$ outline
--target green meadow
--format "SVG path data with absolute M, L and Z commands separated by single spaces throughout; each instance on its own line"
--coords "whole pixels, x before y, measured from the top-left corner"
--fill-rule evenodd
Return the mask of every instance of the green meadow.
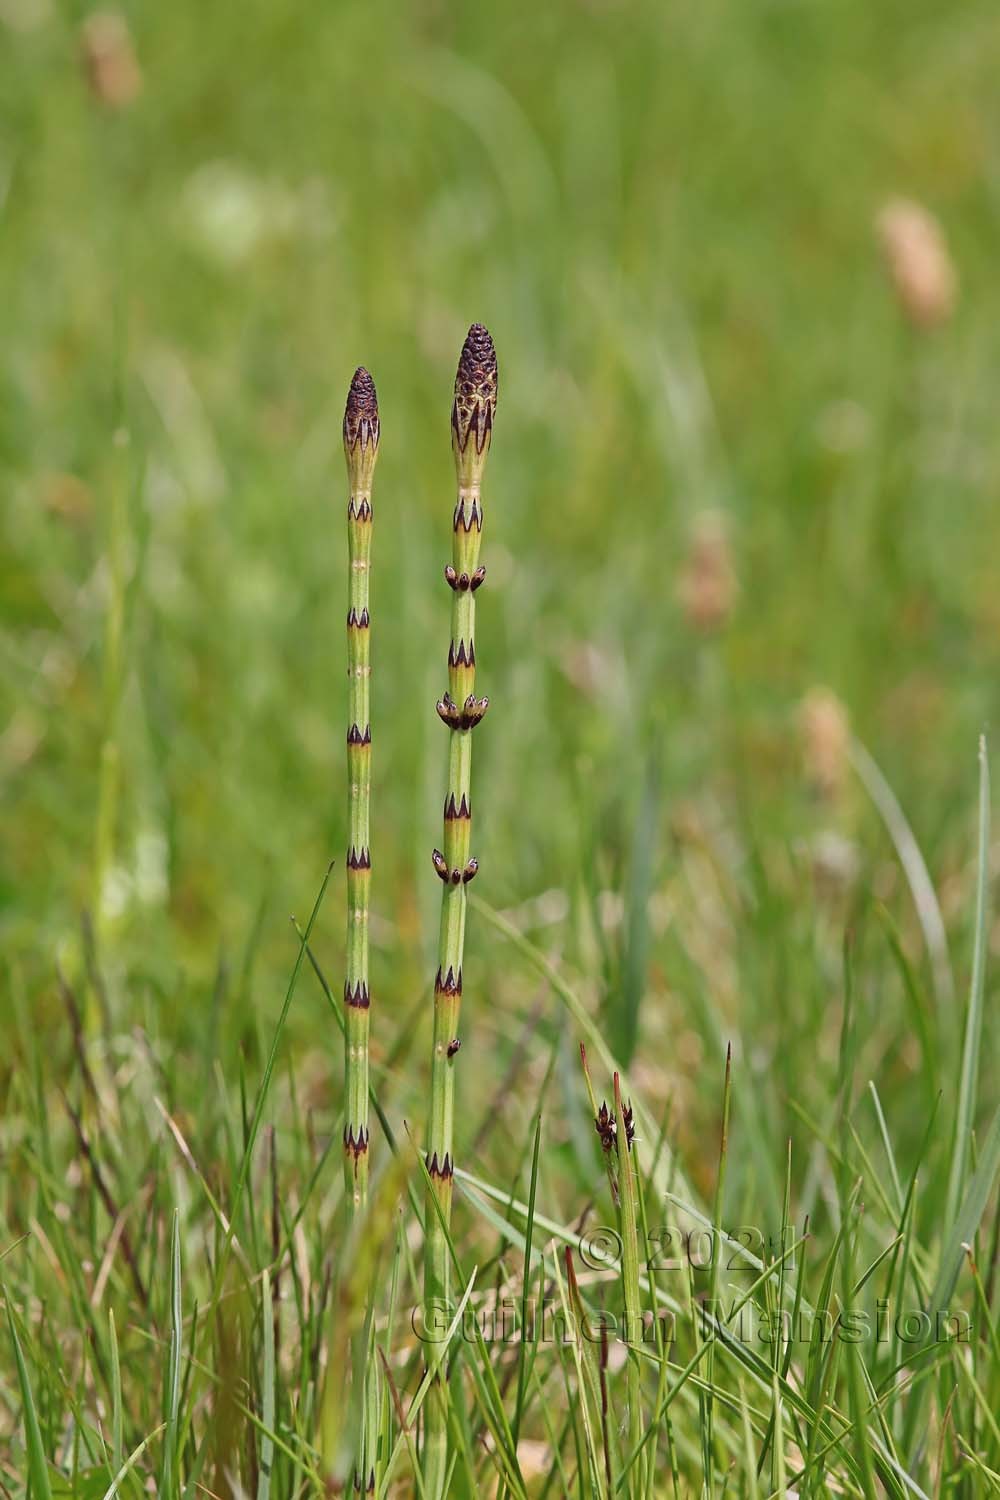
M 71 0 L 0 0 L 0 1495 L 6 1500 L 302 1500 L 360 1489 L 391 1497 L 978 1497 L 1000 1492 L 1000 1093 L 994 783 L 1000 714 L 999 24 L 988 0 L 519 3 L 131 4 L 110 22 Z M 457 359 L 473 321 L 491 330 L 500 388 L 485 477 L 474 689 L 491 700 L 472 753 L 472 854 L 455 1077 L 451 1222 L 438 1215 L 425 1173 L 442 840 L 449 735 L 434 708 L 447 686 L 455 477 L 449 424 Z M 352 1214 L 343 1170 L 349 578 L 343 404 L 358 364 L 374 375 L 381 422 L 371 545 L 370 1185 Z M 450 1268 L 447 1307 L 428 1308 L 423 1269 L 428 1226 Z

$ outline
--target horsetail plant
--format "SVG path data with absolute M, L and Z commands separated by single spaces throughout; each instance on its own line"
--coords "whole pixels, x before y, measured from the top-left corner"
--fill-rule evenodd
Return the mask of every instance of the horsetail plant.
M 356 1212 L 364 1206 L 367 1197 L 369 1136 L 368 1113 L 369 1085 L 369 936 L 368 915 L 371 869 L 370 846 L 370 763 L 371 759 L 369 582 L 373 515 L 370 493 L 378 451 L 380 428 L 375 385 L 367 369 L 359 366 L 352 379 L 345 410 L 343 436 L 349 483 L 348 520 L 349 576 L 347 639 L 349 690 L 347 744 L 348 796 L 347 911 L 345 1006 L 345 1093 L 344 1162 L 346 1190 Z
M 456 1033 L 461 1002 L 464 941 L 467 903 L 466 886 L 478 870 L 478 861 L 470 855 L 472 816 L 471 791 L 471 732 L 486 713 L 489 699 L 475 697 L 475 595 L 486 575 L 479 558 L 483 520 L 480 486 L 490 446 L 497 399 L 497 360 L 491 335 L 480 323 L 471 325 L 458 363 L 451 420 L 452 446 L 457 478 L 457 501 L 453 519 L 453 557 L 444 574 L 452 593 L 451 636 L 448 658 L 448 690 L 435 707 L 450 734 L 442 850 L 433 850 L 433 865 L 443 884 L 438 967 L 435 979 L 430 1110 L 426 1162 L 430 1185 L 426 1219 L 425 1298 L 428 1310 L 447 1307 L 449 1286 L 448 1226 L 450 1222 L 453 1173 L 454 1070 L 460 1043 Z M 444 1495 L 448 1469 L 446 1373 L 442 1365 L 429 1394 L 423 1464 L 425 1494 L 432 1500 Z

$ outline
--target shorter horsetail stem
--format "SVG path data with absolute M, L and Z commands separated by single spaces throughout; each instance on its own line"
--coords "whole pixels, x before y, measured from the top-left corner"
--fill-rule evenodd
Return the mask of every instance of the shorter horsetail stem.
M 372 520 L 371 489 L 380 435 L 377 395 L 369 371 L 359 366 L 351 382 L 344 417 L 343 434 L 349 484 L 348 521 L 349 573 L 347 628 L 348 664 L 348 728 L 347 732 L 348 812 L 346 977 L 344 994 L 345 1016 L 345 1095 L 344 1160 L 347 1191 L 356 1211 L 363 1205 L 367 1193 L 369 1134 L 368 1116 L 369 978 L 369 945 L 368 916 L 371 870 L 370 841 L 370 630 L 369 585 Z
M 453 555 L 444 575 L 451 591 L 451 636 L 448 657 L 448 690 L 437 704 L 437 712 L 451 733 L 442 845 L 433 852 L 433 865 L 442 882 L 439 964 L 435 983 L 430 1114 L 426 1158 L 432 1193 L 446 1225 L 450 1222 L 453 1171 L 454 1068 L 461 1044 L 457 1035 L 462 989 L 467 886 L 478 870 L 478 861 L 470 855 L 472 819 L 471 784 L 471 733 L 486 711 L 488 699 L 475 697 L 475 596 L 486 575 L 478 560 L 483 522 L 480 485 L 490 445 L 497 399 L 497 362 L 492 338 L 483 326 L 475 323 L 470 329 L 458 364 L 451 421 L 452 445 L 458 489 L 453 521 Z M 441 1376 L 428 1401 L 424 1464 L 424 1488 L 429 1500 L 441 1500 L 447 1473 L 447 1396 Z M 429 1201 L 426 1218 L 425 1297 L 429 1309 L 449 1299 L 449 1255 L 447 1242 L 435 1204 Z

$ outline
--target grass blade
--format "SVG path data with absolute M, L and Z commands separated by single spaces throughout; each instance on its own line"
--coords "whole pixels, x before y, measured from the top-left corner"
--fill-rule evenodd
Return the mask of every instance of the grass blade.
M 28 1465 L 28 1476 L 34 1500 L 51 1500 L 52 1493 L 47 1462 L 44 1450 L 36 1406 L 26 1363 L 15 1323 L 10 1297 L 7 1290 L 3 1288 L 9 1331 L 14 1350 L 23 1414 Z
M 176 1472 L 176 1459 L 180 1404 L 180 1386 L 183 1334 L 181 1291 L 181 1269 L 179 1211 L 175 1209 L 172 1224 L 170 1262 L 170 1333 L 165 1390 L 165 1433 L 159 1493 L 161 1500 L 173 1500 L 179 1492 L 179 1478 Z
M 905 814 L 888 781 L 866 747 L 853 738 L 850 747 L 851 763 L 880 815 L 895 848 L 911 891 L 930 960 L 938 1002 L 944 1011 L 950 1010 L 954 1001 L 954 983 L 948 951 L 945 927 L 936 893 L 922 853 Z
M 975 1120 L 983 1014 L 988 918 L 990 806 L 990 786 L 985 737 L 981 737 L 979 749 L 980 778 L 979 801 L 979 836 L 976 911 L 972 975 L 963 1044 L 961 1071 L 944 1220 L 945 1226 L 952 1225 L 965 1185 L 971 1135 Z
M 930 1300 L 929 1311 L 933 1320 L 939 1312 L 944 1312 L 954 1290 L 966 1251 L 966 1246 L 971 1245 L 1000 1172 L 1000 1110 L 998 1110 L 987 1132 L 976 1169 L 969 1182 L 963 1201 L 948 1235 L 941 1257 L 938 1274 Z
M 511 1429 L 514 1448 L 516 1450 L 524 1404 L 527 1346 L 527 1327 L 530 1286 L 530 1270 L 541 1132 L 541 1114 L 537 1118 L 534 1138 L 528 1204 L 528 1214 L 525 1229 L 525 1245 L 521 1321 L 521 1337 L 519 1341 L 517 1386 L 514 1416 Z
M 123 1481 L 132 1473 L 136 1465 L 150 1444 L 165 1430 L 167 1424 L 163 1423 L 146 1436 L 117 1468 L 112 1482 L 104 1493 L 102 1500 L 113 1500 L 120 1494 Z
M 269 1434 L 274 1427 L 275 1411 L 275 1355 L 274 1322 L 269 1271 L 265 1268 L 262 1275 L 261 1306 L 263 1341 L 263 1365 L 261 1381 L 261 1419 L 263 1426 L 259 1446 L 259 1471 L 257 1491 L 257 1500 L 269 1500 L 270 1496 L 274 1446 Z
M 123 1435 L 123 1403 L 119 1351 L 115 1319 L 113 1309 L 109 1309 L 109 1336 L 112 1376 L 112 1457 L 113 1469 L 117 1473 L 121 1470 L 124 1460 Z

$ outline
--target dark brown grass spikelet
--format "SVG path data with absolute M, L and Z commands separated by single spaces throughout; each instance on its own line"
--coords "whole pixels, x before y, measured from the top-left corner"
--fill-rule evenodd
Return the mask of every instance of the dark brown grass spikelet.
M 635 1138 L 634 1116 L 633 1109 L 630 1102 L 623 1106 L 623 1118 L 627 1145 L 630 1150 Z
M 610 1152 L 617 1139 L 617 1122 L 614 1112 L 609 1109 L 606 1101 L 602 1101 L 595 1120 L 595 1128 L 600 1138 L 604 1152 Z M 635 1135 L 633 1110 L 630 1103 L 623 1106 L 623 1115 L 627 1146 L 631 1149 Z
M 105 108 L 121 110 L 132 104 L 142 92 L 143 76 L 135 51 L 132 37 L 124 16 L 117 12 L 103 10 L 92 13 L 82 24 L 80 38 L 82 60 L 92 94 Z
M 377 445 L 379 437 L 379 418 L 376 388 L 370 373 L 360 365 L 355 372 L 350 385 L 345 411 L 343 429 L 345 445 L 350 449 L 356 446 Z
M 615 1127 L 615 1121 L 608 1108 L 606 1101 L 603 1100 L 595 1120 L 595 1127 L 601 1140 L 602 1146 L 605 1151 L 610 1151 L 614 1143 Z

